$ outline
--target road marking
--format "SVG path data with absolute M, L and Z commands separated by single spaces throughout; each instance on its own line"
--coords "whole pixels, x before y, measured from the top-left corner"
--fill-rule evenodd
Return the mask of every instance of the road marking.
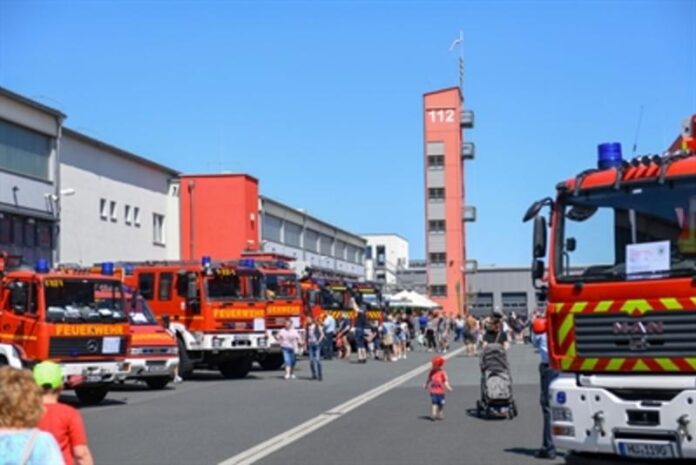
M 428 370 L 432 364 L 428 362 L 375 388 L 353 398 L 320 414 L 315 417 L 300 424 L 219 463 L 218 465 L 250 465 L 272 454 L 336 420 L 342 416 Z M 464 346 L 443 356 L 448 359 L 464 351 Z

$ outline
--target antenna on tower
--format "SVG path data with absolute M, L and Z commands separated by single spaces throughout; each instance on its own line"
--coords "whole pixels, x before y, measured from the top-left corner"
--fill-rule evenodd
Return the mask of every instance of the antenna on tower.
M 641 104 L 640 108 L 638 120 L 634 139 L 632 150 L 632 157 L 635 158 L 636 156 L 637 151 L 638 139 L 640 132 L 644 106 L 642 105 Z
M 455 39 L 449 47 L 449 51 L 452 52 L 455 47 L 459 46 L 459 57 L 458 61 L 459 75 L 459 85 L 463 101 L 464 91 L 464 60 L 463 37 L 463 30 L 460 30 L 459 37 Z

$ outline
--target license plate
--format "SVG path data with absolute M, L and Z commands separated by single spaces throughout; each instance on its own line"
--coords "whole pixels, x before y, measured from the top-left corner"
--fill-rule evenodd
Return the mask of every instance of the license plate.
M 166 371 L 166 367 L 162 365 L 156 365 L 154 366 L 147 366 L 146 369 L 149 372 L 155 372 L 162 371 Z
M 628 457 L 666 459 L 675 458 L 674 447 L 673 443 L 669 442 L 659 443 L 653 442 L 649 443 L 633 442 L 618 442 L 618 450 L 620 455 Z
M 94 383 L 102 381 L 102 377 L 98 375 L 85 375 L 83 378 L 85 383 Z

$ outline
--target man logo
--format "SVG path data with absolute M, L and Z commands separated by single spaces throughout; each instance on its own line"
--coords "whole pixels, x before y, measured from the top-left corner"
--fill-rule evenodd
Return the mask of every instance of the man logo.
M 639 321 L 637 322 L 616 322 L 613 326 L 613 333 L 616 335 L 629 335 L 629 350 L 634 351 L 646 351 L 649 347 L 648 335 L 662 334 L 664 331 L 664 323 L 657 321 L 651 321 L 644 323 Z
M 91 353 L 97 353 L 99 348 L 99 341 L 94 339 L 91 339 L 87 341 L 86 346 L 87 351 Z

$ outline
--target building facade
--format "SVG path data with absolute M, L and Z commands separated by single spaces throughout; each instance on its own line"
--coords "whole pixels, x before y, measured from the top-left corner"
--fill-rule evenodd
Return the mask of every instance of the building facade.
M 428 295 L 427 268 L 427 264 L 426 260 L 410 260 L 408 268 L 402 269 L 397 271 L 397 290 L 409 290 L 414 291 L 422 295 Z
M 61 143 L 60 158 L 61 192 L 58 199 L 61 213 L 59 254 L 61 263 L 88 265 L 103 261 L 135 261 L 173 259 L 179 256 L 179 191 L 178 172 L 126 151 L 72 130 L 65 127 Z
M 261 217 L 261 250 L 295 257 L 294 268 L 300 275 L 309 270 L 323 274 L 354 279 L 365 279 L 365 253 L 367 241 L 359 236 L 327 223 L 301 210 L 296 209 L 264 196 L 260 197 L 259 213 Z
M 447 313 L 459 313 L 464 307 L 466 296 L 466 245 L 465 222 L 471 220 L 465 203 L 464 173 L 465 147 L 472 147 L 463 143 L 463 128 L 472 127 L 473 119 L 471 112 L 464 111 L 461 91 L 458 87 L 454 87 L 424 94 L 424 139 L 426 251 L 428 290 L 429 297 L 442 306 Z
M 391 233 L 392 234 L 363 234 L 361 235 L 367 242 L 365 257 L 366 280 L 385 284 L 388 287 L 395 287 L 398 283 L 398 271 L 408 268 L 409 260 L 409 244 L 407 240 L 399 235 Z
M 0 251 L 22 256 L 25 262 L 30 264 L 41 258 L 53 263 L 57 258 L 57 246 L 59 209 L 56 201 L 60 191 L 60 179 L 58 171 L 58 157 L 64 114 L 57 110 L 50 108 L 0 87 Z

